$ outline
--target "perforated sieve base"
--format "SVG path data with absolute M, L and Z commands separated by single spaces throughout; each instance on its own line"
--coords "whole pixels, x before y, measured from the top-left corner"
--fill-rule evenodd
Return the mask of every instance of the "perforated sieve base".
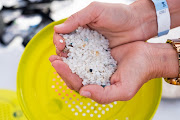
M 105 118 L 102 116 L 108 116 L 108 114 L 117 114 L 115 113 L 119 111 L 115 111 L 120 109 L 116 109 L 116 106 L 119 104 L 116 101 L 110 104 L 99 104 L 92 100 L 79 95 L 78 93 L 68 88 L 64 82 L 56 72 L 53 72 L 54 76 L 51 83 L 52 83 L 50 87 L 51 87 L 54 92 L 56 92 L 57 96 L 59 96 L 59 99 L 55 100 L 56 101 L 53 106 L 57 106 L 53 109 L 57 109 L 61 110 L 60 107 L 67 111 L 70 111 L 68 112 L 70 115 L 71 113 L 74 118 L 78 117 L 77 118 L 92 119 L 96 119 Z M 118 120 L 116 117 L 115 120 Z M 128 116 L 126 119 L 128 120 Z M 52 101 L 54 101 L 53 99 Z

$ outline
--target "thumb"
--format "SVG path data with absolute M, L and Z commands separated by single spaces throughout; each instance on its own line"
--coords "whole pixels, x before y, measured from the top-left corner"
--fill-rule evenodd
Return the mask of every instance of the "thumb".
M 102 86 L 96 85 L 88 85 L 81 88 L 79 92 L 81 96 L 84 96 L 92 99 L 97 102 L 101 104 L 106 104 L 110 103 L 114 101 L 125 101 L 129 100 L 135 95 L 138 90 L 132 86 L 128 86 L 130 85 L 125 82 L 123 82 L 124 80 L 121 80 L 118 76 L 118 71 L 117 71 L 112 75 L 111 80 L 111 85 L 103 88 Z M 126 78 L 125 81 L 128 81 L 127 80 Z
M 55 32 L 57 33 L 61 33 L 63 34 L 72 32 L 80 26 L 83 26 L 89 23 L 90 23 L 96 19 L 94 18 L 97 18 L 101 12 L 100 13 L 101 9 L 101 8 L 96 7 L 99 6 L 100 3 L 96 2 L 93 2 L 85 8 L 76 13 L 72 15 L 63 23 L 59 25 L 56 25 L 54 28 Z
M 120 83 L 116 83 L 116 84 L 111 85 L 104 88 L 98 85 L 88 85 L 81 88 L 79 93 L 80 93 L 81 96 L 84 96 L 92 99 L 97 102 L 101 104 L 106 104 L 110 103 L 114 101 L 118 101 L 121 100 L 123 101 L 128 100 L 132 98 L 133 94 L 129 93 L 128 94 L 126 89 L 122 89 L 124 88 Z

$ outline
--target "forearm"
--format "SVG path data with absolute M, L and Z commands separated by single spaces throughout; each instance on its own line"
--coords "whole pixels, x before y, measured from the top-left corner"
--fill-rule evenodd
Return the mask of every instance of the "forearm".
M 154 43 L 147 43 L 148 45 L 149 50 L 150 48 L 150 58 L 149 58 L 151 61 L 152 78 L 162 77 L 167 78 L 165 77 L 169 78 L 173 78 L 178 77 L 179 66 L 177 53 L 175 49 L 168 43 L 158 43 L 160 44 Z
M 144 40 L 146 40 L 153 37 L 157 35 L 158 31 L 157 20 L 156 14 L 155 7 L 152 1 L 150 0 L 138 0 L 130 5 L 135 13 L 134 13 L 137 18 L 139 18 L 140 27 L 144 33 Z M 171 19 L 171 28 L 174 28 L 180 26 L 180 0 L 167 0 L 168 5 L 169 7 Z

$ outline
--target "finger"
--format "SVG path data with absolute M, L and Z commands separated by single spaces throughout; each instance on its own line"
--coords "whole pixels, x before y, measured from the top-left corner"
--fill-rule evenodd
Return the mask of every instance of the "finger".
M 123 77 L 121 77 L 119 72 L 117 71 L 112 75 L 111 79 L 111 83 L 114 83 L 109 86 L 104 87 L 97 85 L 89 85 L 85 86 L 80 89 L 80 95 L 90 98 L 101 104 L 105 104 L 110 103 L 114 101 L 119 101 L 119 100 L 123 101 L 131 99 L 136 93 L 137 92 L 139 88 L 136 89 L 136 87 L 129 87 L 129 84 L 125 81 L 129 81 L 127 79 L 125 80 L 121 80 L 119 79 Z M 131 80 L 133 81 L 132 78 Z M 126 82 L 123 82 L 124 81 Z
M 70 83 L 69 85 L 69 82 L 65 79 L 67 78 L 62 75 L 64 74 L 59 72 L 62 72 L 58 69 L 61 68 L 65 68 L 62 66 L 58 65 L 57 66 L 55 62 L 57 62 L 57 60 L 56 60 L 52 62 L 52 65 L 55 69 L 56 71 L 60 76 L 66 84 L 70 89 L 74 90 L 74 89 Z M 55 66 L 56 67 L 54 67 L 54 66 Z M 57 68 L 58 67 L 60 68 Z
M 61 56 L 61 51 L 59 51 L 56 47 L 56 54 L 59 56 Z
M 51 57 L 50 55 L 49 61 L 52 62 L 56 60 L 61 60 L 62 62 L 62 58 L 61 57 L 56 55 L 52 55 Z
M 85 86 L 80 89 L 80 95 L 90 98 L 97 102 L 101 104 L 106 104 L 110 103 L 114 101 L 124 101 L 129 100 L 135 95 L 133 91 L 133 93 L 129 91 L 129 93 L 127 92 L 128 90 L 124 88 L 121 84 L 112 84 L 114 85 L 106 86 L 104 89 L 102 86 L 96 85 L 89 85 Z
M 72 32 L 80 26 L 83 26 L 92 22 L 98 17 L 103 9 L 102 10 L 100 6 L 99 8 L 99 4 L 101 4 L 97 2 L 93 2 L 85 8 L 74 14 L 69 17 L 63 24 L 57 25 L 54 27 L 55 32 L 60 33 L 68 33 Z
M 68 86 L 68 87 L 71 86 L 70 88 L 72 88 L 77 91 L 79 91 L 79 90 L 82 86 L 82 79 L 80 79 L 78 75 L 72 73 L 70 69 L 67 64 L 66 64 L 62 61 L 57 60 L 53 62 L 52 61 L 52 66 L 54 67 L 57 72 L 62 78 Z
M 54 33 L 53 38 L 53 43 L 55 44 L 56 48 L 56 50 L 57 48 L 60 53 L 65 47 L 65 41 L 58 33 Z
M 60 51 L 57 49 L 56 48 L 56 53 L 58 56 L 67 58 L 68 57 L 66 52 Z
M 67 58 L 67 56 L 68 58 L 67 53 L 61 52 L 61 56 Z

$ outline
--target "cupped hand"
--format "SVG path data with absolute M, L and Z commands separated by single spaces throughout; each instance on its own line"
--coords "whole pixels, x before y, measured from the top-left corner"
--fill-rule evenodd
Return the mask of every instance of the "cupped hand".
M 110 44 L 110 48 L 112 48 L 122 44 L 127 43 L 138 40 L 147 40 L 149 36 L 147 35 L 148 31 L 150 28 L 146 29 L 147 24 L 152 23 L 152 21 L 148 23 L 144 20 L 141 18 L 145 15 L 136 12 L 135 6 L 134 8 L 133 5 L 116 4 L 104 3 L 96 2 L 92 2 L 90 5 L 78 12 L 69 17 L 63 24 L 58 25 L 54 27 L 55 32 L 64 34 L 65 33 L 69 33 L 73 31 L 79 27 L 79 26 L 88 27 L 97 31 L 102 34 L 109 40 Z M 155 26 L 155 28 L 151 24 L 151 28 L 154 28 L 154 32 L 156 28 Z M 149 17 L 148 20 L 150 19 Z
M 150 53 L 150 49 L 146 49 L 148 45 L 148 43 L 142 42 L 136 42 L 132 43 L 126 44 L 111 49 L 111 53 L 113 57 L 117 62 L 118 63 L 118 67 L 116 71 L 112 76 L 110 80 L 111 84 L 110 86 L 102 87 L 98 85 L 91 85 L 83 86 L 82 83 L 82 79 L 79 78 L 78 75 L 72 73 L 70 69 L 67 64 L 63 62 L 60 56 L 58 56 L 54 55 L 50 57 L 50 61 L 52 62 L 52 65 L 58 73 L 66 83 L 68 87 L 79 92 L 80 94 L 81 95 L 92 99 L 101 104 L 108 103 L 119 100 L 128 100 L 132 98 L 145 82 L 154 77 L 153 74 L 154 71 L 152 63 L 153 63 L 152 55 L 148 53 Z

